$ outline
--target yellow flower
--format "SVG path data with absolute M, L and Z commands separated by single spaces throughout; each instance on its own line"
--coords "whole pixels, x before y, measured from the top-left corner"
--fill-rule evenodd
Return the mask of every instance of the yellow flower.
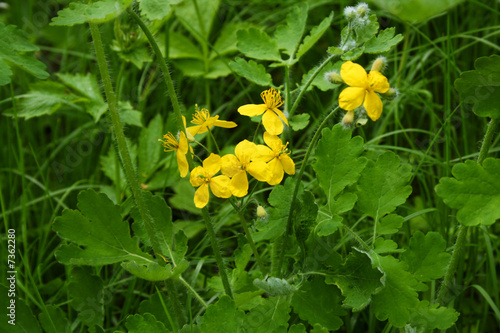
M 353 110 L 362 105 L 364 106 L 369 117 L 375 122 L 380 116 L 382 112 L 383 106 L 381 99 L 375 92 L 382 93 L 386 93 L 390 88 L 387 78 L 379 72 L 372 70 L 367 74 L 363 67 L 350 61 L 348 61 L 341 66 L 341 77 L 350 87 L 344 89 L 339 96 L 339 106 L 343 109 L 348 111 Z
M 214 126 L 226 128 L 233 128 L 237 126 L 237 124 L 233 122 L 229 121 L 218 120 L 219 116 L 218 115 L 211 117 L 209 112 L 206 108 L 201 110 L 197 110 L 191 122 L 192 123 L 197 125 L 189 127 L 188 126 L 187 131 L 192 135 L 201 134 L 206 132 Z
M 268 165 L 271 172 L 271 176 L 268 182 L 271 185 L 279 184 L 282 180 L 285 172 L 290 175 L 295 174 L 295 165 L 293 161 L 289 156 L 289 152 L 287 152 L 287 147 L 288 143 L 284 145 L 279 137 L 266 132 L 264 134 L 264 140 L 268 147 L 261 145 L 256 145 L 257 153 L 256 160 L 267 162 Z
M 194 201 L 196 208 L 202 208 L 206 206 L 209 200 L 209 187 L 215 196 L 222 198 L 229 198 L 231 195 L 231 191 L 229 190 L 230 180 L 229 176 L 223 175 L 215 176 L 219 171 L 221 167 L 220 156 L 212 153 L 210 156 L 203 161 L 203 166 L 195 167 L 191 172 L 190 181 L 193 187 L 200 187 L 195 191 Z
M 249 104 L 239 107 L 238 111 L 240 114 L 252 117 L 263 114 L 262 121 L 263 125 L 266 131 L 273 135 L 280 135 L 283 131 L 283 122 L 289 127 L 288 121 L 282 111 L 278 109 L 282 104 L 280 92 L 272 88 L 270 89 L 262 92 L 261 94 L 264 104 Z
M 235 147 L 235 154 L 230 154 L 224 155 L 221 159 L 221 169 L 222 173 L 230 177 L 232 177 L 230 185 L 230 190 L 233 195 L 239 197 L 245 196 L 248 192 L 249 183 L 248 183 L 247 172 L 259 181 L 266 182 L 269 180 L 270 172 L 268 165 L 263 161 L 252 161 L 252 160 L 256 153 L 256 145 L 248 140 L 244 140 Z
M 164 152 L 172 151 L 176 151 L 177 161 L 181 177 L 185 177 L 189 170 L 189 166 L 187 160 L 186 155 L 188 151 L 188 144 L 186 136 L 184 132 L 180 132 L 179 139 L 178 142 L 172 133 L 169 132 L 163 136 L 164 140 L 159 139 L 158 141 L 163 142 Z

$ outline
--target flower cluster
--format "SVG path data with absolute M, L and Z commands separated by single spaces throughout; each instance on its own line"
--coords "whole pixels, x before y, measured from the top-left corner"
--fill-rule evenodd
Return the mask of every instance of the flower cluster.
M 272 186 L 280 183 L 286 173 L 291 175 L 295 174 L 295 165 L 289 154 L 288 143 L 284 144 L 278 136 L 283 132 L 284 126 L 289 124 L 284 114 L 279 108 L 282 104 L 280 92 L 272 88 L 261 93 L 264 104 L 250 104 L 242 106 L 237 110 L 240 114 L 248 116 L 255 116 L 263 114 L 262 122 L 266 131 L 263 136 L 264 145 L 244 140 L 237 144 L 233 154 L 220 155 L 212 153 L 202 162 L 202 166 L 197 166 L 191 170 L 190 183 L 197 188 L 194 198 L 195 207 L 202 208 L 208 204 L 210 191 L 217 197 L 223 198 L 236 197 L 242 197 L 248 194 L 249 184 L 248 175 L 261 182 L 265 182 Z M 196 112 L 192 121 L 194 125 L 186 128 L 186 133 L 180 132 L 178 140 L 171 133 L 167 133 L 162 141 L 166 151 L 176 151 L 178 164 L 181 177 L 185 177 L 189 170 L 187 159 L 189 141 L 194 141 L 194 136 L 207 132 L 213 127 L 232 128 L 238 126 L 234 122 L 219 120 L 219 116 L 210 116 L 209 110 L 204 109 Z

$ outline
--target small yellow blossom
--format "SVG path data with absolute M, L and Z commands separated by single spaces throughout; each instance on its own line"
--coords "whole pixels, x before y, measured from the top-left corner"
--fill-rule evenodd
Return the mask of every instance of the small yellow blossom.
M 375 122 L 380 116 L 382 112 L 383 106 L 381 99 L 376 93 L 386 93 L 390 88 L 387 78 L 378 71 L 371 71 L 367 74 L 363 67 L 350 61 L 348 61 L 341 66 L 341 74 L 342 78 L 350 87 L 344 89 L 339 96 L 339 106 L 343 109 L 349 111 L 353 110 L 362 105 L 364 106 L 369 117 Z
M 264 134 L 264 140 L 268 147 L 261 145 L 256 145 L 257 155 L 253 160 L 267 162 L 268 165 L 271 172 L 271 176 L 268 182 L 271 185 L 279 184 L 282 180 L 285 172 L 290 175 L 295 174 L 295 165 L 293 161 L 289 156 L 289 152 L 287 152 L 287 147 L 288 143 L 284 145 L 279 137 L 266 132 Z
M 194 126 L 188 127 L 187 130 L 191 135 L 201 134 L 206 132 L 214 126 L 226 128 L 233 128 L 237 126 L 237 124 L 233 122 L 229 121 L 218 120 L 219 116 L 218 115 L 211 117 L 209 112 L 207 109 L 197 110 L 191 122 L 196 125 Z
M 244 140 L 235 147 L 235 154 L 228 154 L 221 157 L 221 172 L 231 178 L 230 189 L 232 194 L 237 197 L 242 197 L 247 194 L 249 185 L 248 183 L 247 172 L 259 181 L 266 182 L 269 180 L 270 172 L 268 165 L 263 161 L 252 161 L 256 153 L 256 145 L 248 140 Z
M 186 136 L 184 132 L 180 132 L 179 139 L 178 142 L 172 133 L 169 132 L 163 136 L 164 140 L 159 139 L 158 141 L 163 142 L 164 152 L 172 151 L 176 152 L 178 166 L 180 173 L 181 177 L 185 177 L 189 171 L 189 167 L 186 156 L 188 152 L 188 142 Z
M 193 187 L 198 187 L 195 193 L 194 200 L 195 206 L 198 208 L 202 208 L 206 206 L 209 200 L 209 188 L 215 196 L 222 198 L 228 198 L 231 196 L 231 192 L 229 188 L 230 184 L 230 178 L 225 175 L 214 176 L 220 171 L 221 165 L 220 161 L 221 157 L 218 155 L 213 153 L 203 161 L 203 166 L 195 167 L 191 172 L 190 181 Z
M 238 112 L 243 115 L 252 117 L 260 115 L 264 113 L 262 120 L 263 125 L 266 131 L 273 135 L 280 135 L 283 131 L 283 122 L 289 127 L 288 121 L 282 111 L 277 108 L 283 104 L 280 93 L 273 88 L 272 88 L 261 93 L 261 97 L 265 104 L 247 104 L 238 108 Z

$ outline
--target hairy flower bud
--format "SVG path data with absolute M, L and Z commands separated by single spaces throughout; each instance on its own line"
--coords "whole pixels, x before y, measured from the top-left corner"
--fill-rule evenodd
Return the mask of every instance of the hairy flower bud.
M 268 216 L 268 215 L 264 207 L 260 205 L 257 206 L 256 214 L 258 218 L 262 219 L 266 219 Z
M 344 116 L 342 120 L 342 125 L 345 127 L 343 128 L 347 128 L 351 127 L 354 119 L 354 110 L 349 110 Z
M 330 72 L 325 73 L 325 79 L 330 82 L 336 84 L 340 84 L 345 82 L 337 71 L 332 71 Z
M 386 65 L 387 61 L 385 57 L 378 57 L 373 63 L 371 68 L 371 72 L 372 71 L 382 72 L 384 69 Z

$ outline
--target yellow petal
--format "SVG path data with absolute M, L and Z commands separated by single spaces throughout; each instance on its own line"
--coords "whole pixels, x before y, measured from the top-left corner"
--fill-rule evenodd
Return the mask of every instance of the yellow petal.
M 281 153 L 283 146 L 282 140 L 279 137 L 268 132 L 265 132 L 263 136 L 265 142 L 272 150 L 275 154 L 277 154 Z
M 382 93 L 386 93 L 390 88 L 390 86 L 386 77 L 379 72 L 375 71 L 371 71 L 368 75 L 368 79 L 370 84 L 371 89 L 376 92 Z
M 219 155 L 211 153 L 211 155 L 204 160 L 203 163 L 203 167 L 207 173 L 207 177 L 210 178 L 214 176 L 220 169 L 221 168 L 220 159 L 221 159 Z
M 235 154 L 243 166 L 249 163 L 251 159 L 255 154 L 256 145 L 254 143 L 247 140 L 242 141 L 236 145 L 235 150 Z
M 177 159 L 178 167 L 180 172 L 180 176 L 183 178 L 186 176 L 189 170 L 189 166 L 187 160 L 186 155 L 182 153 L 179 151 L 177 151 Z
M 276 155 L 269 147 L 262 145 L 256 145 L 255 150 L 256 151 L 254 156 L 252 157 L 252 161 L 260 161 L 267 162 L 274 158 Z
M 268 166 L 271 172 L 271 176 L 268 182 L 271 185 L 275 185 L 279 184 L 282 180 L 284 175 L 283 167 L 279 159 L 275 158 L 269 162 Z
M 210 187 L 206 183 L 202 185 L 196 190 L 194 197 L 194 202 L 196 207 L 201 209 L 202 208 L 206 206 L 209 200 L 209 192 L 208 188 Z
M 206 178 L 205 171 L 202 166 L 197 166 L 199 167 L 195 167 L 191 172 L 190 178 L 190 182 L 192 186 L 197 187 L 201 186 L 205 182 L 204 178 Z
M 264 182 L 268 182 L 271 177 L 271 172 L 268 165 L 263 161 L 254 161 L 247 165 L 247 172 L 253 177 L 259 181 Z
M 289 124 L 286 117 L 285 116 L 282 111 L 277 108 L 273 108 L 273 110 L 281 119 L 288 127 L 289 125 Z
M 286 154 L 282 154 L 279 158 L 285 172 L 290 175 L 294 175 L 295 173 L 295 164 L 291 158 Z
M 197 133 L 200 134 L 207 132 L 208 130 L 212 128 L 217 120 L 218 116 L 214 116 L 216 117 L 209 117 L 201 126 L 200 124 L 200 128 Z
M 188 151 L 188 141 L 186 135 L 183 131 L 181 131 L 179 137 L 179 143 L 178 152 L 180 152 L 185 155 Z
M 191 126 L 186 128 L 186 132 L 187 131 L 193 136 L 197 134 L 199 134 L 199 133 L 202 128 L 202 126 L 200 125 L 194 125 L 196 126 Z
M 368 83 L 367 74 L 364 68 L 358 64 L 354 63 L 350 61 L 346 61 L 341 67 L 341 71 L 340 72 L 341 76 L 345 83 L 352 87 L 357 87 L 368 88 Z
M 268 107 L 264 104 L 248 104 L 238 108 L 238 111 L 241 115 L 250 116 L 250 117 L 259 115 L 266 111 Z
M 364 106 L 369 117 L 374 121 L 378 120 L 381 114 L 383 109 L 383 105 L 381 100 L 379 96 L 374 92 L 367 92 L 364 103 Z
M 274 135 L 278 135 L 282 133 L 284 128 L 283 123 L 276 113 L 271 110 L 267 110 L 264 114 L 262 118 L 262 122 L 265 129 L 269 133 Z
M 238 172 L 241 170 L 240 165 L 241 167 L 241 163 L 235 155 L 231 154 L 227 154 L 227 155 L 222 156 L 220 161 L 221 163 L 221 172 L 225 175 L 232 177 Z
M 247 176 L 245 171 L 241 170 L 239 172 L 235 174 L 231 180 L 229 188 L 232 194 L 233 195 L 237 197 L 241 197 L 245 196 L 248 192 L 248 181 Z
M 230 184 L 230 178 L 224 175 L 221 175 L 211 178 L 210 183 L 210 188 L 213 194 L 218 197 L 223 198 L 228 198 L 232 195 L 230 189 L 229 190 Z
M 353 110 L 362 105 L 366 90 L 364 88 L 352 87 L 348 87 L 343 90 L 339 96 L 339 105 L 342 109 L 347 110 Z
M 218 127 L 227 128 L 233 128 L 237 126 L 237 124 L 231 121 L 217 120 L 214 122 L 214 126 Z

